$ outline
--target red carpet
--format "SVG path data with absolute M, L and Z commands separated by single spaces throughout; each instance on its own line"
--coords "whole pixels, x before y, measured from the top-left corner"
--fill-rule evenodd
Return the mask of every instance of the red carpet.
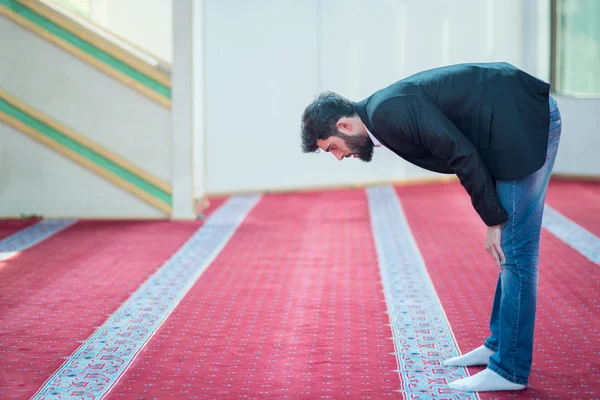
M 0 219 L 0 240 L 2 240 L 21 230 L 26 228 L 38 222 L 38 220 L 29 219 L 27 220 L 10 219 L 4 220 Z
M 87 221 L 80 222 L 0 264 L 0 391 L 0 399 L 28 399 L 81 343 L 112 313 L 159 267 L 178 249 L 199 226 L 201 222 L 183 223 L 157 222 L 106 222 Z
M 534 364 L 529 388 L 521 392 L 480 393 L 482 399 L 518 398 L 523 399 L 589 399 L 600 398 L 600 360 L 598 356 L 600 345 L 600 334 L 592 322 L 600 319 L 600 304 L 597 299 L 600 292 L 600 268 L 544 230 L 541 246 L 538 310 L 535 339 Z M 397 189 L 410 225 L 426 262 L 430 274 L 460 347 L 463 353 L 481 345 L 489 333 L 488 324 L 498 270 L 489 254 L 484 250 L 485 238 L 485 227 L 473 209 L 466 193 L 459 184 L 401 187 Z M 482 368 L 470 368 L 471 375 Z
M 342 191 L 317 194 L 266 196 L 250 214 L 224 249 L 153 338 L 111 393 L 111 398 L 201 398 L 224 399 L 385 398 L 392 397 L 399 384 L 393 348 L 371 232 L 366 196 L 363 191 Z
M 338 398 L 359 399 L 403 398 L 396 390 L 400 384 L 383 294 L 364 190 L 266 196 L 259 202 L 221 252 L 127 370 L 107 398 L 142 398 L 291 399 Z M 0 399 L 28 399 L 95 330 L 194 233 L 202 223 L 82 221 L 0 264 Z M 523 392 L 480 393 L 481 399 L 600 399 L 600 334 L 595 323 L 600 318 L 600 269 L 547 231 L 542 232 L 539 300 L 533 372 L 529 388 Z M 460 184 L 407 186 L 396 189 L 461 351 L 465 352 L 480 345 L 487 336 L 489 316 L 498 270 L 490 256 L 484 251 L 485 229 Z M 598 186 L 561 184 L 553 184 L 547 201 L 560 212 L 593 232 L 597 225 Z M 0 235 L 8 236 L 35 221 L 0 221 Z M 212 199 L 209 214 L 226 199 Z M 575 197 L 583 202 L 571 207 L 568 200 Z
M 547 201 L 554 209 L 600 238 L 600 182 L 576 182 L 555 180 L 551 182 L 548 192 Z

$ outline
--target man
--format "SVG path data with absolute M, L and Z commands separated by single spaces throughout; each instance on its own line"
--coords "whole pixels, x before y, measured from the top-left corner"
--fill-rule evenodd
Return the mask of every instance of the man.
M 305 109 L 302 119 L 302 147 L 304 152 L 326 151 L 338 158 L 355 157 L 367 162 L 371 160 L 374 146 L 384 146 L 409 162 L 428 170 L 456 175 L 470 196 L 473 207 L 487 226 L 486 249 L 501 268 L 496 289 L 490 322 L 491 333 L 482 346 L 462 356 L 444 361 L 445 365 L 460 366 L 487 365 L 486 369 L 473 376 L 450 383 L 450 387 L 466 391 L 521 390 L 527 385 L 531 369 L 536 303 L 540 233 L 546 192 L 557 151 L 561 130 L 561 117 L 555 101 L 549 94 L 550 85 L 506 63 L 458 64 L 429 70 L 411 76 L 376 92 L 362 101 L 352 102 L 332 92 L 323 93 Z

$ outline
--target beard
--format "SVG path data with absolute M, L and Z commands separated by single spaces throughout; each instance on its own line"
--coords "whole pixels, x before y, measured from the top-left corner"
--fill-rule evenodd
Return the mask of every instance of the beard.
M 347 135 L 343 133 L 339 132 L 339 136 L 344 139 L 348 148 L 352 154 L 356 154 L 361 161 L 368 162 L 372 160 L 374 149 L 374 145 L 372 141 L 368 135 Z

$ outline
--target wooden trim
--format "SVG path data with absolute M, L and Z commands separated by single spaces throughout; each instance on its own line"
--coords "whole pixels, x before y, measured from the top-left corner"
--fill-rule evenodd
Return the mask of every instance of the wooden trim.
M 329 191 L 353 189 L 363 189 L 370 186 L 386 185 L 401 186 L 415 185 L 442 184 L 458 182 L 458 178 L 453 175 L 449 177 L 442 177 L 420 178 L 400 180 L 391 180 L 367 182 L 363 182 L 352 184 L 333 185 L 313 186 L 309 186 L 294 188 L 290 187 L 288 188 L 266 189 L 245 190 L 226 192 L 213 192 L 207 194 L 208 198 L 223 197 L 229 197 L 238 195 L 253 194 L 273 194 L 296 193 L 319 191 Z
M 79 19 L 84 19 L 87 23 L 104 32 L 109 36 L 111 36 L 125 43 L 129 46 L 134 48 L 140 52 L 143 53 L 149 57 L 154 59 L 159 62 L 159 64 L 163 65 L 171 69 L 172 67 L 172 63 L 156 55 L 134 43 L 128 39 L 115 32 L 110 30 L 84 15 L 80 12 L 71 9 L 67 6 L 63 5 L 61 1 L 46 0 L 40 2 L 47 6 L 47 3 L 52 3 L 58 8 L 65 10 L 67 14 L 72 14 L 76 15 Z M 53 6 L 48 6 L 51 8 Z
M 134 221 L 168 221 L 170 220 L 168 216 L 163 217 L 151 216 L 126 216 L 104 215 L 93 215 L 88 216 L 74 215 L 68 215 L 60 215 L 46 216 L 42 215 L 42 220 L 70 219 L 74 219 L 78 221 L 92 220 L 111 220 Z M 22 219 L 20 214 L 0 214 L 0 219 Z
M 35 33 L 46 40 L 67 51 L 106 74 L 118 80 L 123 84 L 132 88 L 168 109 L 171 109 L 172 104 L 171 100 L 165 97 L 128 76 L 108 66 L 102 62 L 73 45 L 60 39 L 32 22 L 0 4 L 0 15 L 4 15 L 16 23 L 29 30 Z
M 0 122 L 3 122 L 29 136 L 33 139 L 51 148 L 59 153 L 83 166 L 89 170 L 102 177 L 119 187 L 136 196 L 151 205 L 169 215 L 171 212 L 171 207 L 150 195 L 139 188 L 116 175 L 112 174 L 91 161 L 68 148 L 61 146 L 51 139 L 20 121 L 4 113 L 0 113 Z
M 204 196 L 208 199 L 219 197 L 229 197 L 238 195 L 253 194 L 274 194 L 310 192 L 313 191 L 330 191 L 350 189 L 362 189 L 371 186 L 384 185 L 403 186 L 418 185 L 445 184 L 459 182 L 458 178 L 454 175 L 447 177 L 440 177 L 422 178 L 399 180 L 391 180 L 367 182 L 362 182 L 354 184 L 336 185 L 310 186 L 295 188 L 287 188 L 267 189 L 245 190 L 225 192 L 211 192 Z M 566 174 L 552 174 L 552 179 L 563 180 L 575 180 L 595 182 L 600 182 L 600 175 Z
M 114 37 L 119 40 L 126 43 L 140 52 L 145 54 L 149 57 L 155 59 L 159 64 L 164 66 L 171 70 L 172 68 L 172 63 L 154 54 L 134 43 L 113 31 L 109 31 L 104 27 L 91 20 L 87 20 L 88 23 L 105 32 L 109 35 Z M 168 86 L 171 86 L 171 77 L 169 73 L 163 71 L 163 70 L 158 69 L 156 70 L 165 75 L 169 80 Z
M 152 175 L 116 154 L 58 122 L 54 120 L 4 91 L 0 88 L 0 98 L 4 99 L 27 114 L 53 128 L 69 138 L 74 140 L 91 149 L 102 156 L 110 160 L 121 167 L 131 172 L 145 180 L 145 181 L 166 192 L 172 195 L 172 186 L 169 184 Z
M 570 181 L 574 181 L 593 182 L 600 183 L 600 175 L 582 174 L 557 173 L 552 173 L 551 179 L 555 180 Z
M 164 85 L 170 87 L 171 85 L 171 79 L 169 75 L 135 56 L 117 45 L 114 44 L 50 7 L 36 0 L 14 0 L 18 3 L 29 8 L 39 14 L 76 36 L 90 43 L 135 69 L 141 72 Z

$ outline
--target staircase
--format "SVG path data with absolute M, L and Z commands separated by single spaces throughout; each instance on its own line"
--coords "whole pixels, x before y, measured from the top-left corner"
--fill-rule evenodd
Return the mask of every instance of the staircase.
M 122 39 L 113 39 L 65 12 L 38 0 L 0 0 L 0 47 L 2 54 L 0 65 L 0 217 L 8 218 L 30 213 L 46 217 L 109 218 L 168 218 L 171 213 L 171 80 L 168 66 L 147 56 L 136 54 L 117 42 Z

